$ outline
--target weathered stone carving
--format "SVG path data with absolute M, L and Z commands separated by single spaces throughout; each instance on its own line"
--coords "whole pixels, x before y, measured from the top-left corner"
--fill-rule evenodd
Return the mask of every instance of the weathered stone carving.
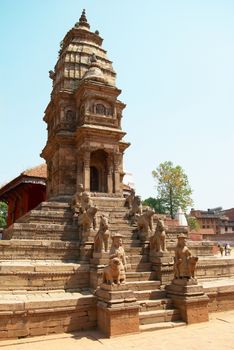
M 106 113 L 106 109 L 104 105 L 100 103 L 99 103 L 97 104 L 96 105 L 96 113 L 98 114 L 105 115 Z
M 79 184 L 78 189 L 75 195 L 72 197 L 70 205 L 71 209 L 73 213 L 73 215 L 78 215 L 80 211 L 81 207 L 81 201 L 83 190 L 83 185 L 81 184 Z
M 96 229 L 96 220 L 95 216 L 98 210 L 97 208 L 93 206 L 82 212 L 78 217 L 78 224 L 81 229 L 81 239 L 84 240 L 85 236 L 87 236 L 91 231 Z
M 84 212 L 86 211 L 93 206 L 93 203 L 91 198 L 90 193 L 85 191 L 86 192 L 82 192 L 81 197 L 81 211 Z
M 139 237 L 141 241 L 145 241 L 149 239 L 149 230 L 152 231 L 153 229 L 153 217 L 154 213 L 155 213 L 153 209 L 147 209 L 144 213 L 137 218 L 137 225 Z
M 162 219 L 157 219 L 157 222 L 154 235 L 150 237 L 150 254 L 157 253 L 167 252 L 166 245 L 166 236 L 164 220 Z
M 113 285 L 116 283 L 118 286 L 120 283 L 124 283 L 125 279 L 125 277 L 123 280 L 123 275 L 121 270 L 122 268 L 122 263 L 120 259 L 116 257 L 115 257 L 111 259 L 110 258 L 109 265 L 104 268 L 103 273 L 103 283 Z
M 185 241 L 186 237 L 183 233 L 177 236 L 178 241 L 175 252 L 174 265 L 174 278 L 177 279 L 194 279 L 194 273 L 197 261 L 198 261 L 198 257 L 194 257 L 189 249 L 186 245 Z
M 109 230 L 108 218 L 104 215 L 102 215 L 101 214 L 100 219 L 99 229 L 94 239 L 94 251 L 95 253 L 108 252 L 108 246 L 110 233 Z
M 141 200 L 140 196 L 135 196 L 132 204 L 132 208 L 130 210 L 129 215 L 132 216 L 136 217 L 137 215 L 141 215 L 142 213 L 142 209 Z
M 75 112 L 71 110 L 69 110 L 66 112 L 65 119 L 67 122 L 74 122 L 75 120 Z
M 132 208 L 133 203 L 135 196 L 135 191 L 132 187 L 130 194 L 126 197 L 125 204 L 125 206 L 130 209 Z
M 122 283 L 124 283 L 126 279 L 126 276 L 125 271 L 127 268 L 127 264 L 126 257 L 122 241 L 122 235 L 118 234 L 117 234 L 113 236 L 112 237 L 112 245 L 110 251 L 110 259 L 117 258 L 120 260 L 120 279 Z

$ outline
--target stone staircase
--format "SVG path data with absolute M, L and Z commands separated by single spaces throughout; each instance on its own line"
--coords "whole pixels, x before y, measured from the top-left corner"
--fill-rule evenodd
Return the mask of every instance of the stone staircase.
M 85 329 L 96 326 L 96 297 L 89 291 L 89 278 L 90 268 L 89 261 L 81 261 L 80 256 L 80 245 L 77 228 L 74 224 L 71 211 L 67 203 L 49 202 L 43 202 L 38 207 L 27 214 L 10 227 L 4 233 L 4 240 L 0 242 L 0 292 L 4 297 L 0 303 L 0 338 L 17 337 Z M 140 331 L 185 324 L 179 321 L 179 312 L 172 307 L 170 300 L 165 297 L 165 291 L 161 289 L 160 282 L 156 280 L 156 274 L 151 269 L 151 264 L 148 258 L 148 248 L 144 247 L 137 237 L 136 226 L 129 224 L 123 199 L 104 199 L 96 198 L 95 202 L 99 209 L 98 215 L 103 214 L 108 215 L 111 234 L 120 233 L 124 236 L 124 246 L 127 257 L 128 270 L 126 274 L 127 286 L 133 291 L 139 305 Z
M 126 285 L 133 291 L 139 306 L 140 331 L 145 331 L 176 327 L 186 325 L 181 320 L 179 311 L 173 307 L 171 299 L 166 298 L 166 292 L 161 287 L 161 282 L 156 280 L 156 273 L 151 270 L 151 264 L 149 261 L 148 248 L 143 245 L 138 238 L 137 229 L 137 225 L 130 225 L 127 217 L 128 209 L 124 207 L 122 202 L 120 207 L 116 206 L 115 208 L 106 207 L 104 202 L 103 204 L 99 198 L 98 208 L 100 212 L 108 216 L 111 234 L 120 233 L 123 235 L 124 246 L 127 258 L 128 269 L 126 273 Z

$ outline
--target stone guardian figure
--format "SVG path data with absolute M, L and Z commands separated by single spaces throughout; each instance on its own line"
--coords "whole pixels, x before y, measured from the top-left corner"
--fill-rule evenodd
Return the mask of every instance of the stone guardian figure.
M 149 232 L 153 230 L 153 216 L 155 213 L 153 209 L 147 209 L 144 213 L 137 217 L 137 224 L 138 234 L 141 241 L 143 242 L 147 240 L 149 240 Z
M 194 257 L 189 249 L 186 245 L 185 238 L 187 237 L 183 234 L 179 234 L 177 238 L 179 240 L 178 241 L 175 252 L 174 265 L 174 278 L 177 279 L 194 279 L 194 275 L 196 264 L 198 260 L 198 257 Z
M 165 226 L 164 221 L 163 219 L 157 219 L 157 221 L 154 235 L 150 237 L 150 254 L 156 253 L 160 253 L 167 252 L 166 245 L 166 230 Z
M 120 261 L 120 279 L 121 283 L 125 283 L 126 279 L 126 275 L 125 272 L 127 268 L 127 264 L 126 257 L 123 245 L 122 239 L 122 235 L 121 234 L 117 234 L 113 236 L 112 237 L 112 245 L 110 251 L 110 259 L 118 258 Z
M 99 229 L 94 239 L 94 251 L 95 253 L 108 252 L 108 250 L 109 244 L 108 246 L 110 234 L 109 229 L 108 218 L 104 215 L 102 215 L 101 214 L 100 219 Z

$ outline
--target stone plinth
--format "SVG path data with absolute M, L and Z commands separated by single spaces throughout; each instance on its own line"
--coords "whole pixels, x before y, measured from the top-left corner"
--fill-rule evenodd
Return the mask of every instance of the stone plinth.
M 93 242 L 94 240 L 95 234 L 96 236 L 96 231 L 93 229 L 91 229 L 85 232 L 81 232 L 80 235 L 81 241 L 83 244 L 89 242 Z
M 90 262 L 91 262 L 90 271 L 90 287 L 94 290 L 102 283 L 103 277 L 103 268 L 109 264 L 109 252 L 102 252 L 100 253 L 93 253 L 93 257 Z
M 98 253 L 94 252 L 93 254 L 93 258 L 91 260 L 91 264 L 96 265 L 108 265 L 109 261 L 109 252 L 102 252 Z
M 184 321 L 189 324 L 194 323 L 205 322 L 209 320 L 208 313 L 208 306 L 209 298 L 204 292 L 202 285 L 199 285 L 196 280 L 192 279 L 189 280 L 185 279 L 174 279 L 170 285 L 166 286 L 167 296 L 171 298 L 175 307 L 180 310 L 181 316 Z
M 91 256 L 92 258 L 93 246 L 93 242 L 84 242 L 80 244 L 80 260 L 83 261 L 90 261 Z
M 173 261 L 169 253 L 167 252 L 157 252 L 153 253 L 150 253 L 150 261 L 152 264 L 152 268 L 156 273 L 156 279 L 161 281 L 162 285 L 168 283 L 171 279 L 171 271 L 170 267 L 173 265 Z
M 98 298 L 97 311 L 98 328 L 107 336 L 110 337 L 119 335 L 139 332 L 139 307 L 136 302 L 136 299 L 134 295 L 133 291 L 129 290 L 125 285 L 115 285 L 113 286 L 105 284 L 102 284 L 100 288 L 97 290 L 96 294 Z

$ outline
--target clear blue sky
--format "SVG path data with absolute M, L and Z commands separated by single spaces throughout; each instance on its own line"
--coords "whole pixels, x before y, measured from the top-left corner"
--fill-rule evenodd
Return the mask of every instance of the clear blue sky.
M 93 31 L 98 29 L 104 39 L 103 46 L 107 51 L 117 73 L 117 86 L 122 89 L 121 100 L 127 104 L 123 120 L 123 128 L 127 133 L 125 139 L 132 144 L 125 154 L 125 169 L 133 173 L 137 191 L 144 198 L 157 195 L 151 173 L 162 161 L 169 160 L 182 166 L 187 174 L 193 191 L 194 207 L 203 209 L 221 205 L 225 208 L 234 207 L 234 163 L 233 158 L 234 136 L 234 0 L 149 0 L 145 1 L 131 0 L 120 1 L 100 0 L 0 0 L 0 22 L 1 44 L 0 67 L 0 124 L 1 128 L 0 147 L 0 183 L 2 184 L 12 179 L 25 169 L 40 164 L 42 160 L 39 155 L 46 142 L 46 125 L 42 120 L 44 110 L 50 98 L 51 82 L 47 72 L 55 66 L 60 42 L 66 33 L 80 17 L 82 9 L 86 8 L 87 17 Z

